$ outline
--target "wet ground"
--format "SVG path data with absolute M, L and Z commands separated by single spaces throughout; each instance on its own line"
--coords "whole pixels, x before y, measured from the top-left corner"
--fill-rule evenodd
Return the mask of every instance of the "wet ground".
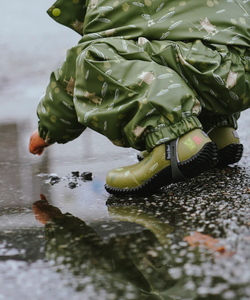
M 117 148 L 103 137 L 88 130 L 78 139 L 66 145 L 56 145 L 47 149 L 41 157 L 32 156 L 28 151 L 29 134 L 38 126 L 35 111 L 39 99 L 47 83 L 50 72 L 61 65 L 67 48 L 77 43 L 78 35 L 54 23 L 44 12 L 52 4 L 48 1 L 25 1 L 21 7 L 17 0 L 1 4 L 0 16 L 0 47 L 1 51 L 0 70 L 0 269 L 0 299 L 108 299 L 112 300 L 133 299 L 226 299 L 245 300 L 250 299 L 250 163 L 249 157 L 250 145 L 248 135 L 250 123 L 247 111 L 242 115 L 238 132 L 245 147 L 244 156 L 239 164 L 221 170 L 215 169 L 189 182 L 170 186 L 163 189 L 156 195 L 145 198 L 118 198 L 109 196 L 103 188 L 107 171 L 112 168 L 136 162 L 135 150 Z

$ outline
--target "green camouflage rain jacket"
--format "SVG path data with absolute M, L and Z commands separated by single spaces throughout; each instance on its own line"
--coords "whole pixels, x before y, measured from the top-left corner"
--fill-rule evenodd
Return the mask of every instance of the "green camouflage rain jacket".
M 49 15 L 58 22 L 71 28 L 82 36 L 78 44 L 67 52 L 66 60 L 60 68 L 51 74 L 50 82 L 38 106 L 39 128 L 39 135 L 49 143 L 65 143 L 76 138 L 88 127 L 104 135 L 116 145 L 138 149 L 151 149 L 157 145 L 176 138 L 196 128 L 202 128 L 201 119 L 208 126 L 237 126 L 236 121 L 239 112 L 244 110 L 250 106 L 249 80 L 250 58 L 250 1 L 246 0 L 142 0 L 138 1 L 114 0 L 58 0 L 48 11 Z

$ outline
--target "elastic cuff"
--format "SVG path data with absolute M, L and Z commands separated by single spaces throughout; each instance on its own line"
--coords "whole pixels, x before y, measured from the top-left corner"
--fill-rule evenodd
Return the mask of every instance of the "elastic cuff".
M 170 141 L 176 139 L 181 136 L 193 130 L 198 128 L 202 128 L 202 124 L 200 122 L 197 117 L 193 116 L 192 117 L 188 117 L 175 124 L 170 126 L 160 127 L 159 129 L 155 129 L 151 132 L 148 133 L 145 138 L 145 143 L 147 151 L 151 151 L 152 149 L 153 148 L 159 145 Z
M 52 132 L 45 127 L 42 127 L 39 120 L 38 125 L 38 129 L 39 135 L 46 143 L 51 144 L 57 143 L 60 144 L 64 144 L 75 139 L 80 136 L 82 132 L 86 129 L 86 127 L 74 129 L 66 129 L 66 132 L 62 130 L 58 129 L 56 132 L 55 130 Z M 63 134 L 63 133 L 65 133 L 64 137 Z
M 39 135 L 47 144 L 51 144 L 50 145 L 55 143 L 56 142 L 52 139 L 48 137 L 48 131 L 44 130 L 39 124 L 38 129 Z
M 209 115 L 211 114 L 203 115 L 198 117 L 201 123 L 202 123 L 203 129 L 206 133 L 210 131 L 215 128 L 220 127 L 231 127 L 235 129 L 239 128 L 238 127 L 237 120 L 239 119 L 240 115 L 240 113 L 236 113 L 232 115 Z

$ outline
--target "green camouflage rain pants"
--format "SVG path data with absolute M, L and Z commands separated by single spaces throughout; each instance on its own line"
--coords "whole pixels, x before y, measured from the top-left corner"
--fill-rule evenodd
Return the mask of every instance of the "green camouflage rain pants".
M 40 136 L 50 143 L 56 142 L 64 143 L 77 137 L 88 127 L 104 135 L 116 145 L 126 147 L 132 147 L 140 150 L 145 149 L 149 150 L 157 145 L 176 138 L 196 128 L 202 128 L 201 120 L 206 130 L 216 126 L 228 126 L 237 127 L 236 121 L 239 116 L 239 112 L 249 107 L 249 77 L 250 61 L 245 57 L 250 57 L 249 48 L 228 46 L 216 44 L 210 45 L 198 39 L 193 42 L 155 41 L 149 41 L 143 37 L 135 41 L 111 37 L 89 42 L 81 43 L 68 51 L 66 60 L 61 68 L 52 73 L 49 86 L 38 107 Z

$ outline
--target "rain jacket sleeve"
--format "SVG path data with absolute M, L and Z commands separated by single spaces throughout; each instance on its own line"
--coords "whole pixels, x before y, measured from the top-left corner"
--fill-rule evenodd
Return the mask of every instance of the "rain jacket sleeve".
M 51 144 L 55 142 L 60 143 L 65 143 L 76 138 L 84 131 L 86 127 L 78 122 L 73 100 L 75 80 L 75 61 L 78 54 L 74 50 L 70 49 L 67 54 L 66 59 L 61 68 L 54 71 L 51 75 L 49 84 L 44 94 L 41 99 L 37 109 L 37 113 L 39 120 L 39 134 L 46 142 Z M 83 32 L 84 19 L 86 12 L 85 0 L 76 0 L 70 1 L 58 0 L 55 4 L 51 6 L 47 12 L 54 20 L 74 30 L 82 36 Z
M 69 83 L 66 83 L 64 77 L 60 75 L 60 68 L 51 74 L 50 81 L 45 93 L 42 97 L 37 109 L 37 114 L 39 119 L 38 126 L 39 134 L 42 139 L 46 142 L 50 144 L 56 143 L 66 143 L 78 137 L 86 128 L 86 127 L 78 122 L 76 112 L 74 107 L 73 98 L 69 93 L 70 90 L 73 90 L 74 78 L 72 77 L 69 78 Z

